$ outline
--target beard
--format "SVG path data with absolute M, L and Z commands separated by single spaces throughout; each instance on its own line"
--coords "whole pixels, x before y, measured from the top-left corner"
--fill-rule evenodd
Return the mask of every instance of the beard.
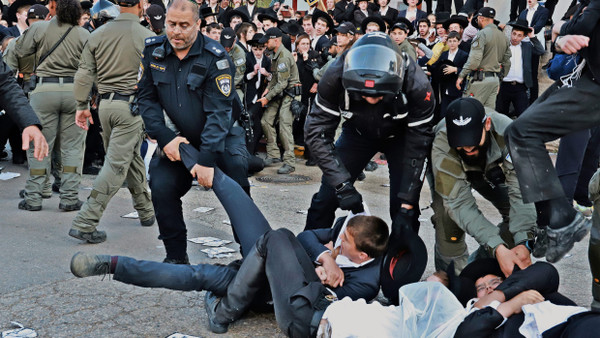
M 484 167 L 486 163 L 487 151 L 489 147 L 490 143 L 490 135 L 486 132 L 485 136 L 485 140 L 483 145 L 479 145 L 475 147 L 475 150 L 478 150 L 477 155 L 468 155 L 464 149 L 457 150 L 458 153 L 463 162 L 469 166 L 478 167 Z

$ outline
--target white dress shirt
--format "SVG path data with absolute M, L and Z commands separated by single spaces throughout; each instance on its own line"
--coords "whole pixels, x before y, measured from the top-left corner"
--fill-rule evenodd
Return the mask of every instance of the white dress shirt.
M 511 44 L 510 46 L 510 50 L 512 54 L 510 60 L 510 67 L 509 72 L 503 80 L 505 82 L 512 82 L 514 81 L 520 83 L 524 83 L 523 71 L 522 49 L 521 44 L 515 46 Z
M 537 10 L 539 6 L 539 4 L 534 5 L 536 6 L 530 8 L 529 6 L 527 9 L 528 11 L 526 17 L 527 21 L 530 27 L 532 24 L 532 20 L 533 16 Z

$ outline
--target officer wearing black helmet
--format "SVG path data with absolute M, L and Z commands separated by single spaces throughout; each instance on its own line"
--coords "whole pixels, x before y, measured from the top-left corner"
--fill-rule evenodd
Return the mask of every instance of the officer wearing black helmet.
M 433 111 L 435 104 L 430 84 L 426 76 L 414 61 L 399 52 L 398 46 L 383 32 L 373 32 L 364 36 L 355 43 L 349 51 L 339 56 L 326 72 L 319 84 L 316 98 L 305 125 L 306 142 L 323 172 L 323 180 L 319 192 L 313 196 L 308 215 L 305 229 L 326 228 L 332 226 L 336 208 L 358 212 L 362 211 L 362 195 L 353 187 L 353 182 L 376 152 L 382 151 L 387 157 L 390 173 L 390 212 L 393 219 L 397 216 L 402 217 L 398 223 L 418 227 L 416 211 L 433 135 L 432 128 Z M 342 117 L 346 120 L 340 137 L 334 147 L 333 140 L 335 130 Z
M 118 7 L 111 2 L 107 0 L 99 0 L 91 7 L 90 12 L 90 19 L 83 27 L 91 32 L 98 28 L 107 22 L 117 17 L 120 13 Z

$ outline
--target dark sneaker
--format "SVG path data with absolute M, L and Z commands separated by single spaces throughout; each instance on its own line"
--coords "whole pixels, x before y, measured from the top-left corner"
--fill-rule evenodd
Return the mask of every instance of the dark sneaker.
M 378 169 L 378 164 L 376 162 L 372 161 L 371 161 L 365 166 L 364 170 L 367 171 L 376 171 L 374 170 Z
M 270 166 L 275 164 L 283 162 L 282 161 L 282 160 L 278 158 L 268 158 L 264 160 L 264 165 L 266 166 Z
M 85 277 L 97 275 L 105 275 L 110 273 L 111 255 L 96 255 L 79 252 L 72 257 L 70 265 L 70 269 L 73 275 L 80 278 Z
M 42 193 L 42 198 L 45 199 L 50 199 L 52 196 L 52 192 L 48 193 L 50 194 L 46 193 Z M 21 198 L 25 198 L 25 189 L 23 189 L 19 191 L 19 197 Z
M 168 257 L 163 260 L 163 263 L 175 264 L 190 265 L 190 263 L 188 255 L 186 254 L 185 258 L 183 259 L 168 258 Z
M 545 257 L 548 246 L 547 228 L 543 227 L 545 228 L 536 228 L 536 235 L 534 247 L 532 253 L 533 257 L 540 258 Z
M 100 231 L 96 230 L 92 232 L 82 232 L 76 229 L 70 229 L 68 234 L 72 237 L 82 240 L 86 241 L 89 243 L 94 244 L 101 243 L 105 241 L 107 236 L 105 231 Z
M 362 181 L 366 179 L 366 176 L 364 172 L 361 172 L 357 177 L 358 182 L 359 181 Z
M 140 222 L 141 226 L 146 227 L 152 226 L 155 222 L 155 216 L 152 216 L 152 217 L 146 220 L 140 220 Z
M 565 256 L 573 247 L 575 242 L 581 241 L 589 232 L 591 228 L 592 222 L 580 213 L 578 212 L 573 221 L 566 226 L 558 229 L 547 228 L 548 248 L 546 252 L 546 260 L 551 263 L 557 262 Z
M 59 209 L 64 211 L 67 212 L 73 211 L 80 210 L 82 205 L 83 205 L 83 201 L 79 200 L 74 204 L 69 205 L 61 203 L 59 205 Z
M 29 204 L 24 200 L 23 200 L 19 202 L 18 207 L 18 208 L 22 210 L 33 211 L 38 211 L 42 209 L 42 207 L 41 205 L 37 206 L 33 206 Z
M 228 332 L 228 323 L 222 324 L 215 321 L 215 316 L 216 308 L 220 302 L 220 298 L 210 291 L 206 291 L 204 302 L 206 313 L 207 311 L 207 316 L 210 330 L 214 333 L 221 334 Z
M 283 164 L 283 166 L 278 169 L 277 172 L 279 174 L 289 174 L 295 171 L 295 167 L 291 166 L 287 164 Z
M 52 191 L 58 193 L 60 192 L 60 185 L 61 185 L 60 183 L 55 181 L 52 185 Z

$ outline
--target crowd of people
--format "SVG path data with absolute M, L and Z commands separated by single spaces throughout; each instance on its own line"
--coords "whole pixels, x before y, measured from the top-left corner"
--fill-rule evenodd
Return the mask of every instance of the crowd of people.
M 477 0 L 427 1 L 423 12 L 419 0 L 404 0 L 401 8 L 391 8 L 389 0 L 308 1 L 309 9 L 302 13 L 277 0 L 263 8 L 254 0 L 162 1 L 110 0 L 15 0 L 2 7 L 0 90 L 1 95 L 0 146 L 10 143 L 13 164 L 28 164 L 28 177 L 17 208 L 26 211 L 42 211 L 43 201 L 58 192 L 61 211 L 77 211 L 67 235 L 93 245 L 107 240 L 107 233 L 97 228 L 111 198 L 125 184 L 129 190 L 142 227 L 157 224 L 167 255 L 162 263 L 136 260 L 130 257 L 76 253 L 71 260 L 71 271 L 76 277 L 110 274 L 123 283 L 180 290 L 206 290 L 205 305 L 211 331 L 222 334 L 249 309 L 271 307 L 283 332 L 290 336 L 358 335 L 365 326 L 384 335 L 415 330 L 435 336 L 512 335 L 531 329 L 531 321 L 539 321 L 532 334 L 555 336 L 587 332 L 600 321 L 600 210 L 600 175 L 594 176 L 600 159 L 598 95 L 599 0 L 574 0 L 559 22 L 551 22 L 557 1 L 511 0 L 509 22 L 498 22 L 497 9 Z M 279 166 L 276 173 L 287 176 L 296 170 L 298 150 L 310 166 L 318 165 L 323 173 L 321 185 L 311 200 L 304 231 L 296 236 L 286 229 L 273 230 L 252 199 L 248 177 L 268 166 Z M 243 258 L 226 266 L 190 265 L 181 199 L 195 181 L 214 192 L 230 217 L 233 234 Z M 590 264 L 594 281 L 591 313 L 558 292 L 558 274 L 550 263 L 532 263 L 531 255 L 555 264 L 591 231 Z M 364 171 L 376 168 L 374 157 L 384 158 L 389 167 L 391 225 L 368 213 L 354 181 L 365 179 Z M 419 200 L 425 179 L 430 186 L 436 273 L 419 284 L 427 263 L 425 244 L 419 236 Z M 491 223 L 477 206 L 475 191 L 494 206 L 503 218 L 499 225 Z M 83 173 L 97 176 L 85 202 L 77 197 Z M 562 137 L 555 167 L 548 156 L 544 143 Z M 540 94 L 540 79 L 547 76 L 556 82 Z M 370 303 L 381 291 L 391 306 Z M 480 247 L 470 251 L 464 239 L 468 233 Z M 349 210 L 349 217 L 335 220 L 336 209 Z M 550 62 L 540 68 L 541 56 L 551 54 Z M 554 316 L 539 318 L 542 311 L 554 311 Z M 432 298 L 445 302 L 443 306 L 433 305 Z M 417 289 L 428 295 L 415 299 Z M 145 156 L 153 143 L 158 150 Z

